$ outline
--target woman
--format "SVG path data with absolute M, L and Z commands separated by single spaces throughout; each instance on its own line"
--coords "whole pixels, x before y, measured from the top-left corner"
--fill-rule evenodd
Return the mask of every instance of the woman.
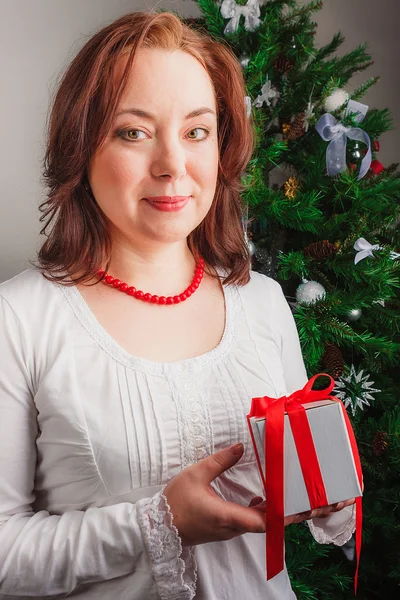
M 39 268 L 26 271 L 0 286 L 1 303 L 0 352 L 2 363 L 0 390 L 0 598 L 17 597 L 138 600 L 151 599 L 248 599 L 288 600 L 293 597 L 286 569 L 267 583 L 265 572 L 264 508 L 261 485 L 245 419 L 253 396 L 283 396 L 303 386 L 307 379 L 295 324 L 278 282 L 250 270 L 250 259 L 241 228 L 240 178 L 254 150 L 252 130 L 244 109 L 245 87 L 240 66 L 228 48 L 184 26 L 175 14 L 135 13 L 126 15 L 97 33 L 80 51 L 62 78 L 51 113 L 44 177 L 50 192 L 42 207 L 47 237 L 39 253 Z M 309 519 L 312 534 L 322 543 L 344 544 L 355 530 L 351 501 L 287 519 L 286 523 Z

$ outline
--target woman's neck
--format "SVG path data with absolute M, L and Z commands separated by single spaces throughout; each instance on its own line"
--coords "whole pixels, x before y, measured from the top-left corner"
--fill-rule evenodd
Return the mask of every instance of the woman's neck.
M 196 266 L 195 260 L 185 240 L 185 243 L 171 244 L 162 248 L 148 250 L 128 248 L 124 246 L 114 245 L 108 272 L 114 277 L 143 291 L 161 295 L 174 295 L 189 284 L 193 277 Z

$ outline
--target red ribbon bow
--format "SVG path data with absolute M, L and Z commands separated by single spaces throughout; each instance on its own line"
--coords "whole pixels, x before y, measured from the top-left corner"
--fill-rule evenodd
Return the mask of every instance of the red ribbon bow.
M 329 375 L 321 373 L 311 378 L 302 389 L 294 392 L 288 397 L 284 396 L 280 398 L 261 397 L 253 398 L 250 412 L 247 418 L 251 437 L 256 451 L 256 446 L 250 422 L 251 417 L 265 417 L 265 475 L 257 452 L 256 456 L 267 500 L 266 519 L 266 546 L 267 580 L 272 578 L 284 569 L 284 415 L 286 410 L 288 415 L 310 503 L 311 509 L 327 506 L 328 501 L 306 411 L 303 404 L 329 399 L 340 404 L 343 413 L 359 480 L 362 488 L 362 472 L 359 454 L 353 430 L 344 405 L 337 397 L 330 395 L 335 383 Z M 356 554 L 357 562 L 354 583 L 354 590 L 357 594 L 358 575 L 362 534 L 362 497 L 356 497 Z M 330 379 L 329 386 L 323 390 L 311 390 L 315 380 L 322 375 Z

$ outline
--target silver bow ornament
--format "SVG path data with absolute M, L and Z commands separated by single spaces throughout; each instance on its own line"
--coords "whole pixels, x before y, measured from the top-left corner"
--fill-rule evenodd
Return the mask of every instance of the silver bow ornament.
M 230 19 L 224 30 L 225 34 L 233 33 L 237 31 L 241 15 L 245 17 L 245 29 L 248 31 L 255 31 L 259 26 L 261 22 L 260 18 L 260 5 L 259 0 L 248 0 L 247 4 L 244 6 L 237 5 L 235 0 L 223 0 L 220 8 L 220 12 L 223 18 Z
M 354 244 L 354 249 L 358 251 L 354 259 L 354 263 L 356 264 L 365 258 L 370 257 L 374 257 L 373 251 L 385 249 L 377 244 L 372 245 L 364 238 L 360 237 Z M 393 251 L 390 251 L 390 258 L 393 259 L 400 257 L 400 254 Z
M 245 96 L 244 100 L 246 113 L 247 118 L 249 118 L 251 114 L 252 106 L 251 97 L 249 96 Z
M 266 83 L 262 86 L 260 95 L 258 95 L 254 102 L 254 106 L 258 108 L 262 107 L 264 101 L 268 107 L 271 105 L 271 99 L 274 106 L 277 101 L 279 96 L 279 92 L 273 87 L 271 81 L 269 80 L 267 74 Z
M 327 149 L 326 154 L 327 171 L 329 176 L 334 176 L 346 171 L 347 167 L 346 162 L 346 154 L 347 138 L 354 140 L 361 141 L 368 145 L 368 150 L 362 161 L 358 178 L 359 179 L 363 178 L 369 170 L 372 161 L 371 142 L 367 133 L 359 127 L 345 127 L 342 123 L 337 121 L 330 113 L 325 113 L 319 120 L 316 125 L 316 130 L 324 141 L 330 142 Z M 358 123 L 364 119 L 369 106 L 350 100 L 347 107 L 345 114 L 356 113 L 355 120 Z

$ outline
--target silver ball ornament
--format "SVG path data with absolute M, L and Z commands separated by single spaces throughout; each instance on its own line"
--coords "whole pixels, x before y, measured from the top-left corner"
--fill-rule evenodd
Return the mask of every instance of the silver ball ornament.
M 351 154 L 352 158 L 357 160 L 361 158 L 360 145 L 356 142 L 354 145 L 354 146 L 353 150 Z
M 317 301 L 325 298 L 326 292 L 322 285 L 315 281 L 306 281 L 299 285 L 296 291 L 296 299 L 299 304 L 307 304 L 305 305 L 313 304 Z
M 252 257 L 255 253 L 257 249 L 255 245 L 251 240 L 247 240 L 247 244 L 249 249 L 250 254 Z
M 346 318 L 349 322 L 354 322 L 358 320 L 362 315 L 362 313 L 361 309 L 356 308 L 354 309 L 353 309 L 347 313 Z

